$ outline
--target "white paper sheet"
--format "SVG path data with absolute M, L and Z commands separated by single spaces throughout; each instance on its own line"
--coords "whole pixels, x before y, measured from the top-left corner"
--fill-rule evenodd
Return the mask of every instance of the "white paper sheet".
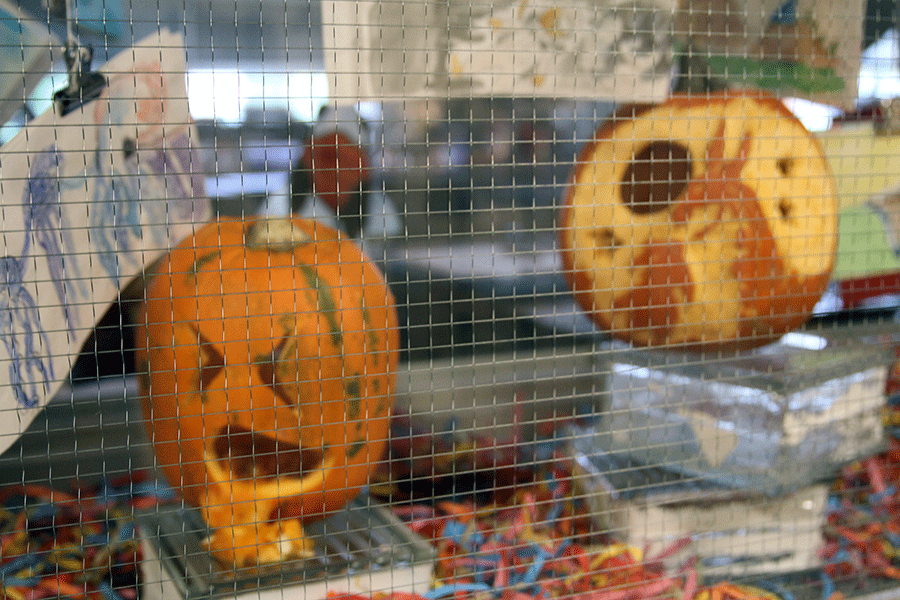
M 184 52 L 181 37 L 162 32 L 119 54 L 101 69 L 109 83 L 99 98 L 63 118 L 51 110 L 29 123 L 16 137 L 0 149 L 0 364 L 0 452 L 14 442 L 40 409 L 62 387 L 78 352 L 95 325 L 118 295 L 119 290 L 172 245 L 210 217 L 198 163 L 190 149 L 195 138 L 186 97 Z
M 323 3 L 323 39 L 332 98 L 338 102 L 426 97 L 517 96 L 560 96 L 633 101 L 658 101 L 668 94 L 672 81 L 672 22 L 678 0 L 506 0 L 480 4 L 464 0 L 405 2 L 386 0 L 339 0 Z

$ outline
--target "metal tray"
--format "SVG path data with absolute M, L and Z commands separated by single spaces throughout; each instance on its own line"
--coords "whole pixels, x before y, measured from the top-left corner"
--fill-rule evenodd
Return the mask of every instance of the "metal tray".
M 306 532 L 315 542 L 315 556 L 256 568 L 232 569 L 219 564 L 201 545 L 209 532 L 197 509 L 177 505 L 136 512 L 135 519 L 145 552 L 143 571 L 143 599 L 190 600 L 243 597 L 266 598 L 265 591 L 273 591 L 279 599 L 283 591 L 292 590 L 292 597 L 314 600 L 325 598 L 329 592 L 424 591 L 430 587 L 435 556 L 433 547 L 407 527 L 386 508 L 366 494 L 361 494 L 346 507 L 323 520 L 305 525 Z

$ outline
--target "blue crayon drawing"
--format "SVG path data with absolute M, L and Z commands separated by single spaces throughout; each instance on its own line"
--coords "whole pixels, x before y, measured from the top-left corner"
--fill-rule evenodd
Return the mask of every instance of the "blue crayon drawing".
M 92 237 L 96 250 L 96 256 L 107 275 L 119 286 L 122 273 L 120 260 L 128 255 L 132 248 L 132 239 L 143 237 L 139 203 L 141 190 L 138 163 L 135 159 L 137 152 L 132 142 L 118 149 L 112 148 L 108 139 L 101 135 L 98 139 L 99 145 L 89 169 L 97 184 L 92 204 L 91 221 Z
M 74 337 L 79 322 L 72 308 L 79 300 L 88 297 L 89 291 L 72 255 L 75 246 L 68 229 L 62 226 L 62 208 L 60 200 L 60 179 L 58 174 L 63 162 L 63 156 L 54 145 L 44 151 L 36 154 L 33 158 L 22 204 L 24 213 L 25 241 L 21 256 L 25 257 L 29 254 L 32 236 L 44 252 L 51 278 L 70 333 Z
M 177 136 L 169 148 L 138 150 L 136 141 L 126 135 L 112 136 L 109 131 L 128 132 L 125 127 L 99 128 L 107 133 L 80 173 L 61 177 L 66 155 L 54 145 L 32 155 L 28 176 L 22 195 L 23 238 L 21 254 L 0 256 L 0 346 L 7 351 L 10 388 L 19 407 L 38 406 L 51 392 L 54 379 L 53 351 L 47 331 L 42 327 L 41 309 L 35 299 L 38 292 L 36 282 L 28 278 L 28 268 L 38 257 L 32 255 L 32 248 L 40 248 L 48 268 L 48 274 L 71 341 L 75 341 L 81 324 L 77 308 L 79 303 L 91 297 L 90 278 L 84 275 L 78 252 L 91 253 L 91 260 L 119 287 L 126 272 L 122 266 L 142 267 L 143 253 L 137 250 L 168 247 L 171 224 L 198 221 L 203 213 L 203 204 L 195 201 L 195 186 L 202 185 L 190 170 L 191 156 L 187 136 Z M 67 224 L 64 195 L 79 189 L 89 222 L 89 248 L 79 248 Z
M 168 219 L 177 224 L 186 222 L 195 223 L 205 220 L 205 204 L 196 197 L 195 190 L 203 190 L 202 176 L 191 164 L 198 160 L 192 153 L 187 134 L 182 134 L 167 141 L 167 149 L 159 149 L 148 157 L 147 166 L 164 183 L 170 212 L 156 216 Z
M 41 325 L 41 315 L 32 293 L 25 285 L 25 276 L 33 241 L 43 250 L 50 277 L 69 332 L 74 340 L 79 321 L 72 306 L 88 295 L 87 285 L 81 276 L 76 261 L 71 258 L 75 245 L 67 228 L 63 226 L 59 171 L 63 163 L 63 156 L 54 145 L 45 150 L 33 155 L 22 200 L 24 232 L 23 248 L 18 258 L 7 255 L 0 258 L 0 336 L 8 355 L 10 384 L 18 404 L 24 407 L 35 407 L 50 391 L 50 383 L 54 376 L 50 342 Z
M 163 248 L 169 245 L 168 235 L 172 218 L 180 216 L 169 212 L 174 206 L 186 204 L 194 197 L 190 192 L 191 185 L 184 182 L 183 159 L 184 148 L 140 150 L 138 139 L 121 134 L 128 128 L 111 125 L 109 138 L 99 136 L 98 147 L 93 156 L 88 175 L 92 176 L 96 182 L 91 214 L 92 243 L 95 255 L 107 276 L 120 286 L 124 264 L 134 267 L 141 266 L 140 256 L 136 252 L 136 241 L 141 240 L 144 248 Z
M 24 255 L 19 258 L 4 255 L 0 260 L 0 329 L 0 337 L 9 357 L 9 370 L 10 384 L 18 404 L 23 407 L 35 407 L 50 391 L 50 383 L 54 377 L 52 361 L 49 355 L 50 343 L 40 325 L 40 315 L 33 297 L 24 284 L 25 267 L 28 258 Z

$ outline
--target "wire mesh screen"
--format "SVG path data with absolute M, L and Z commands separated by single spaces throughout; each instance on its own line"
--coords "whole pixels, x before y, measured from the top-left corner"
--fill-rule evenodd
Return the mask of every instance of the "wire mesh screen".
M 0 275 L 0 594 L 3 598 L 461 600 L 787 600 L 896 597 L 900 592 L 900 379 L 900 52 L 896 3 L 876 0 L 391 1 L 228 0 L 0 2 Z

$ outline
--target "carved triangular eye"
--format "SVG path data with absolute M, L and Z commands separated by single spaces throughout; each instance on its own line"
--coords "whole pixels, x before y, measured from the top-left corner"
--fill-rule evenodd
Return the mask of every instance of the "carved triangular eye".
M 281 339 L 270 354 L 256 358 L 256 365 L 260 379 L 263 383 L 271 388 L 278 400 L 287 405 L 293 406 L 296 405 L 296 398 L 292 399 L 287 389 L 287 382 L 277 380 L 279 370 L 278 365 L 279 361 L 284 360 L 285 348 L 289 345 L 290 338 L 286 337 Z
M 256 358 L 255 363 L 261 381 L 266 385 L 270 387 L 274 390 L 276 386 L 275 366 L 275 362 L 277 359 L 277 348 L 272 354 L 260 356 Z
M 215 345 L 202 335 L 199 330 L 194 329 L 197 336 L 201 362 L 200 367 L 200 390 L 201 392 L 209 388 L 212 382 L 225 367 L 224 358 L 223 354 L 215 347 Z

